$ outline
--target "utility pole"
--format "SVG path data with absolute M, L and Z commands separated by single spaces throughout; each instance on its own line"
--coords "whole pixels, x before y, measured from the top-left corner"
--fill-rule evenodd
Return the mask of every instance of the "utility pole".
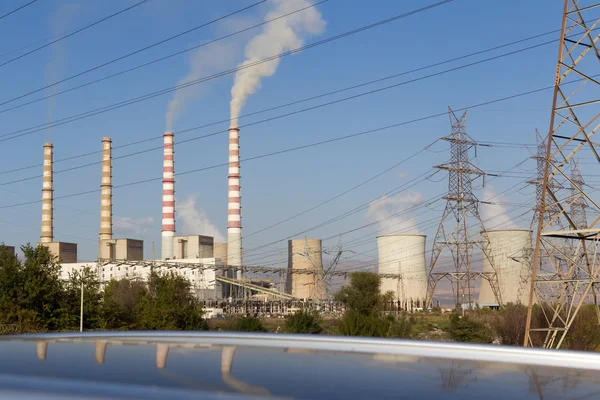
M 479 206 L 480 202 L 473 192 L 472 187 L 473 180 L 478 177 L 483 177 L 484 181 L 486 173 L 471 163 L 469 153 L 471 149 L 476 149 L 478 145 L 466 132 L 467 110 L 459 118 L 449 106 L 448 110 L 451 126 L 451 134 L 441 139 L 450 142 L 451 158 L 449 162 L 435 167 L 448 172 L 448 193 L 443 197 L 447 202 L 433 244 L 430 262 L 428 280 L 428 290 L 425 308 L 431 306 L 436 286 L 441 279 L 447 279 L 451 282 L 454 296 L 455 304 L 460 304 L 461 298 L 467 297 L 469 308 L 473 302 L 473 292 L 476 276 L 488 281 L 499 304 L 502 304 L 497 276 L 495 272 L 489 273 L 471 271 L 473 251 L 475 247 L 480 248 L 487 259 L 495 270 L 489 249 L 489 240 L 479 213 Z M 454 268 L 452 272 L 440 271 L 437 264 L 444 249 L 448 248 L 453 260 Z M 476 240 L 471 238 L 481 233 L 481 240 Z M 474 229 L 468 228 L 475 225 Z
M 600 2 L 588 0 L 564 0 L 563 14 L 549 131 L 546 143 L 544 170 L 532 265 L 531 284 L 525 332 L 524 346 L 534 346 L 532 335 L 538 335 L 545 348 L 560 348 L 581 308 L 586 303 L 594 303 L 599 324 L 600 316 L 596 291 L 600 266 L 594 255 L 598 254 L 598 243 L 600 239 L 600 216 L 589 222 L 581 217 L 582 206 L 589 207 L 596 216 L 600 211 L 600 205 L 588 194 L 585 185 L 577 183 L 583 175 L 577 166 L 572 164 L 580 150 L 587 150 L 595 161 L 594 169 L 600 164 L 600 144 L 592 140 L 600 127 L 597 120 L 600 116 L 600 82 L 594 78 L 600 71 L 600 52 L 597 45 L 600 36 L 594 33 L 600 23 L 597 13 Z M 545 322 L 540 326 L 533 326 L 533 304 L 537 301 L 547 308 L 543 315 Z M 544 218 L 548 211 L 554 208 L 559 211 L 549 220 Z

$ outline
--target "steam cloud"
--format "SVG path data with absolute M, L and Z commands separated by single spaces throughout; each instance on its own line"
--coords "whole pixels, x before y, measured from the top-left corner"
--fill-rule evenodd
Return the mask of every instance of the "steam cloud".
M 209 46 L 201 48 L 193 52 L 189 60 L 189 70 L 188 74 L 178 81 L 177 86 L 182 85 L 192 81 L 200 79 L 205 76 L 218 72 L 232 65 L 233 61 L 234 51 L 232 47 L 218 43 L 214 43 Z M 174 123 L 177 119 L 185 110 L 189 102 L 199 97 L 202 93 L 202 89 L 207 87 L 205 82 L 200 85 L 198 84 L 189 86 L 175 91 L 174 97 L 170 101 L 167 108 L 166 117 L 166 131 L 172 131 Z
M 508 215 L 506 208 L 502 205 L 497 203 L 503 202 L 507 199 L 503 196 L 498 196 L 495 190 L 492 186 L 488 185 L 483 191 L 483 201 L 488 201 L 494 204 L 482 204 L 481 207 L 482 217 L 485 228 L 489 230 L 494 229 L 516 229 L 517 226 Z
M 264 25 L 262 32 L 249 41 L 245 49 L 245 59 L 238 67 L 244 66 L 295 48 L 303 46 L 304 36 L 321 34 L 324 30 L 326 24 L 317 8 L 309 8 L 302 11 Z M 236 73 L 231 93 L 232 97 L 230 105 L 231 113 L 231 123 L 236 125 L 242 108 L 250 95 L 256 92 L 260 87 L 261 78 L 272 76 L 276 71 L 280 62 L 279 57 L 269 62 L 263 63 L 247 68 L 242 68 Z M 266 21 L 311 5 L 312 0 L 272 0 L 273 8 L 265 17 Z
M 212 236 L 216 242 L 225 242 L 224 237 L 215 225 L 216 224 L 212 223 L 204 210 L 198 207 L 198 197 L 196 194 L 192 194 L 182 201 L 178 201 L 177 217 L 182 223 L 182 231 L 191 234 L 196 234 Z
M 366 216 L 379 221 L 380 234 L 402 233 L 411 234 L 416 234 L 420 233 L 417 219 L 408 212 L 404 213 L 404 211 L 423 202 L 423 197 L 421 193 L 415 192 L 410 192 L 403 196 L 399 196 L 389 197 L 385 196 L 371 203 L 368 208 Z M 395 215 L 399 213 L 403 213 L 400 215 Z

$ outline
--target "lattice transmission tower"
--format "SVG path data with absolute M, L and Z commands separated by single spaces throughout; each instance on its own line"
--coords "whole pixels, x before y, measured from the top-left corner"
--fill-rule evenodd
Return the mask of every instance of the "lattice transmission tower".
M 435 237 L 430 262 L 428 280 L 428 290 L 426 304 L 431 305 L 436 287 L 440 280 L 447 279 L 451 282 L 455 303 L 460 304 L 466 301 L 470 306 L 473 302 L 473 294 L 476 278 L 487 279 L 497 300 L 501 304 L 500 294 L 497 276 L 494 272 L 477 272 L 472 270 L 473 252 L 475 248 L 480 249 L 493 267 L 489 247 L 489 241 L 480 216 L 479 209 L 480 202 L 473 192 L 472 185 L 474 179 L 487 175 L 483 171 L 471 163 L 469 154 L 472 149 L 476 149 L 477 143 L 466 133 L 467 110 L 459 118 L 449 107 L 449 114 L 451 126 L 451 134 L 441 139 L 450 142 L 451 158 L 449 162 L 435 167 L 441 170 L 448 171 L 449 180 L 448 193 L 443 197 L 446 201 L 446 206 Z M 441 254 L 447 248 L 453 260 L 453 271 L 443 271 L 439 263 Z
M 529 301 L 524 346 L 539 345 L 550 348 L 559 348 L 563 343 L 581 307 L 588 302 L 598 305 L 596 296 L 599 268 L 597 253 L 600 236 L 600 216 L 588 222 L 586 218 L 581 218 L 581 199 L 592 212 L 600 212 L 600 207 L 586 191 L 586 186 L 577 184 L 578 177 L 571 169 L 579 151 L 590 150 L 586 154 L 592 156 L 596 163 L 600 164 L 600 145 L 591 141 L 599 128 L 600 106 L 600 83 L 596 78 L 600 72 L 600 55 L 597 44 L 600 37 L 595 33 L 600 24 L 600 3 L 587 0 L 564 0 L 564 7 L 549 132 L 546 147 L 544 171 L 532 266 L 532 281 Z M 533 305 L 536 301 L 542 305 L 537 313 L 544 317 L 534 318 Z M 549 219 L 544 218 L 547 210 L 555 208 L 559 211 Z

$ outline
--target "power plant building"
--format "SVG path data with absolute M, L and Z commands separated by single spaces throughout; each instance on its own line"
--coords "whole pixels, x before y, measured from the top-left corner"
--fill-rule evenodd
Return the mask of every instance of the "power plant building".
M 214 238 L 210 236 L 196 235 L 192 235 L 188 236 L 175 236 L 173 245 L 175 250 L 174 258 L 178 259 L 190 259 L 213 258 L 214 248 Z
M 511 230 L 491 230 L 486 232 L 489 242 L 490 253 L 493 265 L 488 258 L 483 255 L 483 273 L 492 273 L 496 272 L 502 304 L 515 303 L 527 304 L 529 300 L 530 286 L 531 281 L 526 251 L 531 247 L 531 231 L 515 229 Z M 500 306 L 488 280 L 482 278 L 481 283 L 478 302 L 480 306 Z
M 423 307 L 426 298 L 428 285 L 425 254 L 426 236 L 417 234 L 405 234 L 401 235 L 383 235 L 377 237 L 378 255 L 378 273 L 383 274 L 393 274 L 399 276 L 395 278 L 381 278 L 381 293 L 393 292 L 394 300 L 400 302 L 402 309 L 411 310 L 416 307 Z
M 286 284 L 286 292 L 299 299 L 323 300 L 327 298 L 326 286 L 323 277 L 322 242 L 320 239 L 299 239 L 288 241 L 288 274 Z M 294 270 L 307 270 L 313 273 L 294 273 Z

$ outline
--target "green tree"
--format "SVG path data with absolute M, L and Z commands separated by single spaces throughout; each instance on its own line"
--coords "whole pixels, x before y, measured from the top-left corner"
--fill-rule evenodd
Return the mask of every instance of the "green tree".
M 350 278 L 350 285 L 343 286 L 335 296 L 335 300 L 341 302 L 345 305 L 347 310 L 363 315 L 374 315 L 380 312 L 384 303 L 384 299 L 380 292 L 380 286 L 381 282 L 380 278 L 377 274 L 369 272 L 353 272 Z
M 152 330 L 202 330 L 209 328 L 203 317 L 202 308 L 192 294 L 190 282 L 186 279 L 172 273 L 160 274 L 153 272 L 149 278 L 146 291 L 136 305 L 134 312 L 136 319 L 136 325 L 139 329 Z
M 345 304 L 347 310 L 338 326 L 338 332 L 343 335 L 352 336 L 391 337 L 405 337 L 409 335 L 408 331 L 412 329 L 409 322 L 395 320 L 394 316 L 382 317 L 386 304 L 393 300 L 393 295 L 389 292 L 381 295 L 380 291 L 381 279 L 377 274 L 369 272 L 355 272 L 350 275 L 350 284 L 342 287 L 334 299 Z
M 61 326 L 63 329 L 74 330 L 79 328 L 80 324 L 81 298 L 81 287 L 83 281 L 83 329 L 97 329 L 101 328 L 100 319 L 101 321 L 102 301 L 101 284 L 95 272 L 89 266 L 84 268 L 81 272 L 75 271 L 70 275 L 69 281 L 65 284 L 63 308 L 63 312 L 61 316 Z
M 102 304 L 100 319 L 100 329 L 113 329 L 117 330 L 128 329 L 136 329 L 136 310 L 141 299 L 147 294 L 145 284 L 138 281 L 131 281 L 127 279 L 117 280 L 112 279 L 106 286 L 104 290 Z
M 24 255 L 24 261 L 22 262 L 5 251 L 0 251 L 0 320 L 5 324 L 22 324 L 27 325 L 28 329 L 35 331 L 60 329 L 62 317 L 64 312 L 63 305 L 64 296 L 63 285 L 59 278 L 60 267 L 56 258 L 52 256 L 46 247 L 40 246 L 34 247 L 27 245 L 21 248 Z
M 319 315 L 317 311 L 312 311 L 301 309 L 286 318 L 284 329 L 284 332 L 291 333 L 297 333 L 316 334 L 321 333 L 323 329 L 320 323 Z

